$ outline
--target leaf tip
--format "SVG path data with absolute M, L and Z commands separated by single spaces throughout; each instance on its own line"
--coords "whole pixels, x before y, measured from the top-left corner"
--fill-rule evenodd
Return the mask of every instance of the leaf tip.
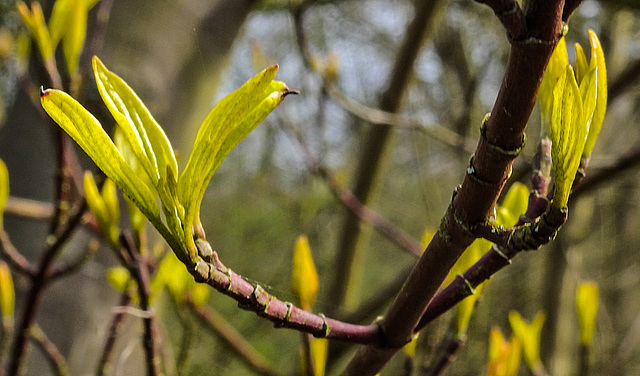
M 50 91 L 50 89 L 44 89 L 44 88 L 41 84 L 40 89 L 40 95 L 41 99 L 47 97 L 49 95 Z

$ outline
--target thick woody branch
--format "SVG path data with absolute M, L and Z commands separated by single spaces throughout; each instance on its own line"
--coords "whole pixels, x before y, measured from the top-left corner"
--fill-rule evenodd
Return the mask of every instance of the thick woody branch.
M 561 17 L 564 1 L 530 1 L 525 12 L 529 32 L 527 38 L 513 42 L 504 78 L 491 114 L 463 183 L 454 198 L 442 221 L 441 227 L 414 268 L 403 288 L 381 322 L 384 347 L 367 346 L 358 352 L 345 371 L 349 375 L 376 375 L 400 347 L 407 343 L 426 308 L 454 263 L 476 236 L 469 230 L 486 222 L 509 175 L 512 163 L 522 145 L 527 122 L 535 103 L 538 89 L 549 58 L 561 33 L 562 26 Z

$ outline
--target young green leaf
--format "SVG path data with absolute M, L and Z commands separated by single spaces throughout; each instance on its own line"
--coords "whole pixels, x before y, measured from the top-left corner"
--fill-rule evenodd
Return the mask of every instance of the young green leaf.
M 586 130 L 588 135 L 593 117 L 595 108 L 597 104 L 597 68 L 593 68 L 584 75 L 582 82 L 578 80 L 581 97 L 583 104 L 583 119 L 586 123 Z
M 311 357 L 314 367 L 314 376 L 324 376 L 325 374 L 326 363 L 328 354 L 329 341 L 324 338 L 317 338 L 313 337 L 311 341 L 310 347 Z
M 516 336 L 512 336 L 507 342 L 499 328 L 493 327 L 490 332 L 489 341 L 488 362 L 486 376 L 512 376 L 516 375 L 519 367 L 522 354 L 522 347 L 520 342 Z
M 560 76 L 564 73 L 565 69 L 569 64 L 567 55 L 565 38 L 563 36 L 559 41 L 550 59 L 540 87 L 538 96 L 540 103 L 542 122 L 543 129 L 547 132 L 550 126 L 553 103 L 553 91 Z
M 521 215 L 525 214 L 528 206 L 528 199 L 530 192 L 526 185 L 515 181 L 511 186 L 504 199 L 502 204 L 496 208 L 496 223 L 501 226 L 510 227 L 514 226 L 518 221 Z
M 277 70 L 277 66 L 273 66 L 266 69 L 248 81 L 238 89 L 221 100 L 209 114 L 198 131 L 194 145 L 184 170 L 178 180 L 178 191 L 179 201 L 184 207 L 185 215 L 185 240 L 190 243 L 192 236 L 192 227 L 196 222 L 204 192 L 209 181 L 220 164 L 231 150 L 244 138 L 281 102 L 286 94 L 291 92 L 284 83 L 273 81 Z
M 580 339 L 582 344 L 587 346 L 591 345 L 593 337 L 598 305 L 598 286 L 592 282 L 583 282 L 578 285 L 576 296 L 576 306 L 580 332 Z
M 509 314 L 509 320 L 514 334 L 522 344 L 525 359 L 531 370 L 534 371 L 541 367 L 540 352 L 540 342 L 542 327 L 545 320 L 545 314 L 542 312 L 538 312 L 531 323 L 527 323 L 518 312 L 512 310 Z
M 6 202 L 9 196 L 9 181 L 8 170 L 4 162 L 0 158 L 0 231 L 3 231 L 3 218 Z
M 10 270 L 6 262 L 0 261 L 0 311 L 3 321 L 8 320 L 13 320 L 15 305 L 15 290 Z
M 42 8 L 39 2 L 35 2 L 31 3 L 31 11 L 29 8 L 24 2 L 20 1 L 15 3 L 24 23 L 31 33 L 36 42 L 43 60 L 48 60 L 53 57 L 54 48 L 48 28 L 47 28 L 43 13 Z
M 576 61 L 576 76 L 577 82 L 581 82 L 586 73 L 590 70 L 588 60 L 587 62 L 586 56 L 582 47 L 579 43 L 575 43 Z
M 292 290 L 301 308 L 310 310 L 315 300 L 318 289 L 319 282 L 317 273 L 313 262 L 307 236 L 302 235 L 297 238 L 294 250 L 292 264 Z
M 90 171 L 86 171 L 84 177 L 84 192 L 88 207 L 91 212 L 95 217 L 98 223 L 100 229 L 104 237 L 108 242 L 111 247 L 118 247 L 118 233 L 117 229 L 118 221 L 112 210 L 107 203 L 103 195 L 101 195 L 96 184 L 92 174 Z M 104 186 L 102 191 L 105 191 Z
M 584 149 L 583 155 L 588 158 L 590 156 L 603 123 L 607 105 L 608 94 L 607 83 L 607 71 L 603 51 L 597 36 L 592 30 L 588 30 L 591 47 L 591 52 L 590 69 L 596 68 L 597 94 L 596 104 Z
M 579 89 L 576 82 L 572 68 L 568 64 L 553 90 L 553 102 L 551 118 L 550 137 L 552 141 L 552 160 L 555 173 L 555 187 L 553 205 L 558 209 L 566 206 L 571 188 L 579 165 L 587 135 L 586 123 L 583 119 L 583 107 Z
M 98 58 L 94 57 L 92 61 L 94 73 L 98 89 L 104 101 L 112 115 L 116 120 L 139 163 L 156 188 L 160 179 L 167 180 L 167 168 L 173 173 L 173 178 L 177 177 L 177 162 L 172 148 L 167 136 L 137 95 L 120 77 L 108 70 Z
M 42 106 L 52 119 L 71 136 L 105 174 L 116 183 L 123 193 L 131 199 L 152 222 L 161 233 L 166 234 L 166 230 L 161 220 L 158 206 L 154 195 L 144 182 L 140 179 L 126 162 L 102 127 L 98 120 L 73 98 L 62 91 L 50 89 L 42 92 L 41 99 Z

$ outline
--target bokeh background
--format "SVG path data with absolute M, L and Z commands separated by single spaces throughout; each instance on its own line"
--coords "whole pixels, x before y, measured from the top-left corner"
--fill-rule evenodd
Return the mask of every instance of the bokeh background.
M 98 17 L 109 16 L 105 31 L 91 50 L 136 90 L 165 129 L 184 164 L 199 125 L 213 104 L 269 64 L 279 63 L 278 78 L 302 93 L 288 98 L 224 162 L 207 190 L 201 216 L 209 239 L 223 261 L 235 271 L 263 285 L 282 300 L 294 300 L 290 287 L 291 252 L 297 235 L 308 234 L 322 285 L 313 311 L 347 317 L 376 297 L 377 305 L 359 319 L 366 324 L 382 313 L 393 297 L 388 288 L 416 259 L 381 235 L 364 225 L 348 293 L 337 292 L 344 287 L 341 253 L 348 212 L 311 168 L 294 132 L 299 132 L 310 150 L 344 187 L 354 187 L 357 174 L 381 166 L 367 205 L 419 241 L 425 231 L 436 229 L 456 185 L 461 182 L 484 115 L 489 112 L 499 87 L 509 46 L 505 30 L 489 8 L 467 0 L 435 0 L 423 36 L 412 42 L 418 54 L 405 88 L 390 94 L 392 71 L 416 8 L 410 0 L 246 0 L 180 1 L 114 0 L 104 15 L 101 0 L 89 15 L 89 32 L 94 32 Z M 515 309 L 530 320 L 540 309 L 547 314 L 541 345 L 544 362 L 552 375 L 577 374 L 578 340 L 574 298 L 577 281 L 592 280 L 599 284 L 600 299 L 591 372 L 600 375 L 640 375 L 640 297 L 639 212 L 640 1 L 586 0 L 571 19 L 567 36 L 570 62 L 575 60 L 574 41 L 588 48 L 587 29 L 597 32 L 606 53 L 609 84 L 609 109 L 587 174 L 605 176 L 601 182 L 588 185 L 571 203 L 569 221 L 554 243 L 538 251 L 519 255 L 510 266 L 494 276 L 484 292 L 472 320 L 467 343 L 448 375 L 478 375 L 485 371 L 489 328 L 496 325 L 509 334 L 508 312 Z M 50 129 L 32 105 L 15 62 L 15 36 L 24 31 L 13 0 L 0 0 L 0 157 L 9 167 L 12 196 L 51 203 L 53 193 L 54 157 Z M 117 262 L 105 247 L 82 271 L 49 287 L 38 322 L 68 359 L 73 375 L 92 375 L 118 295 L 106 282 L 105 271 Z M 235 301 L 214 293 L 208 301 L 283 374 L 295 374 L 299 368 L 300 334 L 293 331 L 274 329 L 270 323 L 236 307 Z M 197 328 L 186 374 L 246 375 L 251 372 L 212 334 Z M 370 122 L 389 94 L 400 96 L 399 120 L 389 128 L 390 139 L 380 162 L 361 162 L 372 133 L 384 126 Z M 29 258 L 35 260 L 44 240 L 48 223 L 6 214 L 5 227 L 17 247 Z M 144 374 L 138 324 L 133 318 L 119 344 L 114 375 Z M 530 119 L 526 147 L 517 161 L 511 181 L 529 182 L 530 160 L 541 134 L 537 108 Z M 160 298 L 156 305 L 170 350 L 176 353 L 185 331 L 175 311 Z M 451 324 L 447 314 L 428 328 L 419 345 L 432 355 Z M 335 375 L 355 348 L 340 345 L 333 350 L 327 372 Z M 27 375 L 49 374 L 49 367 L 36 349 L 31 352 Z M 89 78 L 82 91 L 88 107 L 101 112 L 96 90 Z M 17 316 L 26 286 L 16 274 Z M 403 374 L 400 355 L 382 374 Z M 85 244 L 89 233 L 74 238 L 75 244 Z M 79 247 L 70 246 L 63 257 L 72 257 Z M 46 15 L 54 2 L 42 1 Z M 428 365 L 431 359 L 427 354 L 419 362 Z M 36 69 L 26 73 L 38 81 Z M 520 374 L 528 374 L 523 364 Z

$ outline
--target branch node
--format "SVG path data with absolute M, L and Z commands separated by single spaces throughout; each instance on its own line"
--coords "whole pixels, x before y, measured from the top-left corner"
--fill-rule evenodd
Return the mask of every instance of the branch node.
M 486 115 L 480 128 L 481 136 L 490 148 L 495 151 L 505 156 L 512 157 L 517 157 L 520 153 L 524 147 L 526 142 L 526 136 L 524 133 L 522 136 L 521 142 L 519 146 L 513 149 L 506 149 L 499 145 L 490 142 L 486 134 L 486 128 L 487 130 L 486 123 L 490 117 Z
M 253 297 L 257 305 L 256 312 L 261 315 L 266 313 L 269 307 L 270 299 L 269 295 L 262 286 L 258 285 L 257 284 L 253 292 Z
M 331 330 L 330 326 L 328 325 L 327 320 L 325 315 L 319 312 L 318 316 L 322 318 L 323 322 L 321 330 L 318 332 L 313 333 L 313 336 L 317 338 L 326 338 L 329 334 Z

